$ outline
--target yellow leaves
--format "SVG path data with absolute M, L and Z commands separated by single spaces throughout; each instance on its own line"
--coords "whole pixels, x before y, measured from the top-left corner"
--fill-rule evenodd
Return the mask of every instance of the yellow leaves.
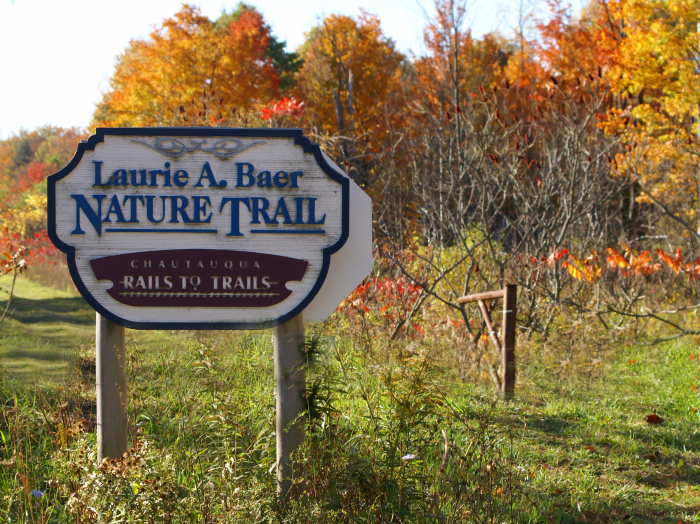
M 584 274 L 584 272 L 580 269 L 580 265 L 575 262 L 569 262 L 565 261 L 562 263 L 562 267 L 566 268 L 571 276 L 577 279 L 577 280 L 581 280 Z M 574 259 L 576 257 L 570 256 L 570 259 Z
M 626 37 L 621 43 L 620 50 L 621 58 L 620 65 L 627 69 L 628 81 L 637 87 L 655 90 L 661 94 L 657 101 L 663 103 L 665 99 L 682 99 L 686 102 L 697 101 L 697 90 L 691 88 L 697 75 L 691 50 L 697 46 L 697 27 L 699 3 L 697 0 L 665 0 L 652 2 L 635 0 L 619 1 L 620 8 L 619 15 L 626 23 L 625 31 Z
M 47 203 L 47 196 L 40 194 L 29 194 L 24 199 L 24 204 L 15 209 L 11 209 L 0 216 L 2 223 L 2 231 L 4 235 L 11 236 L 17 234 L 21 237 L 25 237 L 28 231 L 40 229 L 46 223 Z
M 627 112 L 613 107 L 609 109 L 607 113 L 602 120 L 599 120 L 598 126 L 605 134 L 616 135 L 622 134 L 625 132 L 627 125 L 626 120 L 628 116 Z
M 562 263 L 563 268 L 567 269 L 569 275 L 578 280 L 584 279 L 589 282 L 594 282 L 599 278 L 602 273 L 602 268 L 595 263 L 597 260 L 597 253 L 594 251 L 591 256 L 584 259 L 580 259 L 570 253 L 567 260 Z
M 610 22 L 624 28 L 624 37 L 620 38 L 611 58 L 612 66 L 608 77 L 613 92 L 622 93 L 619 103 L 611 104 L 607 111 L 607 118 L 599 125 L 604 132 L 623 138 L 623 144 L 639 143 L 644 145 L 641 151 L 628 151 L 625 163 L 616 158 L 620 176 L 634 174 L 656 198 L 685 214 L 688 220 L 697 220 L 694 206 L 687 205 L 689 197 L 697 199 L 698 191 L 695 181 L 698 168 L 698 159 L 689 148 L 678 145 L 689 135 L 695 135 L 694 122 L 700 97 L 700 76 L 697 69 L 695 51 L 697 47 L 700 0 L 615 0 L 606 4 Z

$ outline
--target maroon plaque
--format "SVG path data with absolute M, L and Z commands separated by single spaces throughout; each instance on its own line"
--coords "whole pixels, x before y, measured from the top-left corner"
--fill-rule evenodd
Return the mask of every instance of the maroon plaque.
M 241 251 L 201 249 L 178 249 L 129 253 L 96 258 L 90 261 L 96 280 L 111 280 L 114 285 L 106 291 L 109 295 L 120 303 L 132 306 L 157 307 L 259 308 L 276 305 L 290 296 L 292 291 L 286 288 L 286 282 L 301 281 L 307 269 L 308 261 L 283 256 Z

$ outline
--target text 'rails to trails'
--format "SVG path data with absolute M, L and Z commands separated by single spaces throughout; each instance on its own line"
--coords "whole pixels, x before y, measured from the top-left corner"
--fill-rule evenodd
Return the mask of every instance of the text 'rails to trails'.
M 67 253 L 73 277 L 84 296 L 102 314 L 121 325 L 145 329 L 202 327 L 227 329 L 264 327 L 286 321 L 325 295 L 323 308 L 310 307 L 310 318 L 323 319 L 347 296 L 343 280 L 361 280 L 371 269 L 371 201 L 338 167 L 297 129 L 234 129 L 194 128 L 102 129 L 79 146 L 75 157 L 65 169 L 49 178 L 49 232 L 57 246 Z M 350 201 L 358 212 L 353 219 L 354 238 L 350 231 Z M 332 285 L 323 286 L 329 272 L 340 271 Z M 349 255 L 356 263 L 343 261 Z M 329 296 L 325 289 L 336 288 Z

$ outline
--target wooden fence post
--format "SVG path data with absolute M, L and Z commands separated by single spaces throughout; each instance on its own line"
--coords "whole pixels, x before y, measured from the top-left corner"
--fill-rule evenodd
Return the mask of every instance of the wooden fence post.
M 503 330 L 502 359 L 502 396 L 506 399 L 510 399 L 514 396 L 516 371 L 515 352 L 516 321 L 517 309 L 517 286 L 512 284 L 506 284 L 504 290 L 505 291 L 503 305 Z
M 305 365 L 301 349 L 304 342 L 304 329 L 302 315 L 300 314 L 285 323 L 274 327 L 274 356 L 276 387 L 276 406 L 277 490 L 279 494 L 285 497 L 296 494 L 296 490 L 289 492 L 297 472 L 293 470 L 292 455 L 303 442 L 305 433 L 304 420 L 299 417 L 305 408 L 302 396 L 305 389 Z
M 516 371 L 515 354 L 515 343 L 517 308 L 517 285 L 507 284 L 502 289 L 469 295 L 458 298 L 458 304 L 464 304 L 476 301 L 478 305 L 487 328 L 492 342 L 501 359 L 502 369 L 502 379 L 498 375 L 494 365 L 491 370 L 492 378 L 500 395 L 505 399 L 510 399 L 514 396 Z M 501 344 L 492 322 L 484 300 L 503 298 L 504 305 L 502 324 L 503 344 Z
M 127 392 L 125 368 L 125 329 L 96 313 L 96 391 L 97 413 L 97 451 L 98 461 L 107 458 L 120 458 L 127 449 Z

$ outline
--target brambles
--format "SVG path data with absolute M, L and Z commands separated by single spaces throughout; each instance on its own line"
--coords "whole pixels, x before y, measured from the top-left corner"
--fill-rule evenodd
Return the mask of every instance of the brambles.
M 8 298 L 4 309 L 0 318 L 0 326 L 4 323 L 12 312 L 10 308 L 14 297 L 14 291 L 17 277 L 27 271 L 29 266 L 25 258 L 27 251 L 25 246 L 16 246 L 8 244 L 5 251 L 0 256 L 0 261 L 2 272 L 2 276 L 11 274 L 12 280 L 8 294 Z
M 54 246 L 49 239 L 46 231 L 42 230 L 30 237 L 22 238 L 19 234 L 15 234 L 4 240 L 9 245 L 23 244 L 24 250 L 23 257 L 27 266 L 32 268 L 31 272 L 25 273 L 25 278 L 39 282 L 43 285 L 52 287 L 56 289 L 76 291 L 68 269 L 65 255 Z

